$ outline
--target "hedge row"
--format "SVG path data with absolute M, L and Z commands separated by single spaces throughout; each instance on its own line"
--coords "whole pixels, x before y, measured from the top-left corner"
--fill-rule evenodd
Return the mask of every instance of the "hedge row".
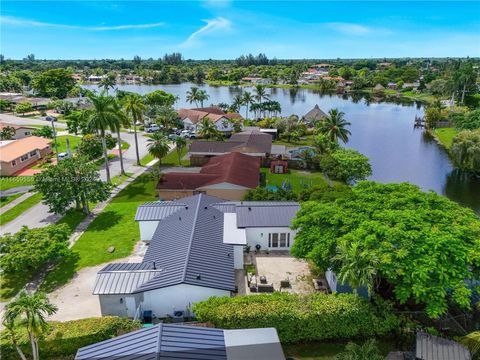
M 79 348 L 85 346 L 101 341 L 106 340 L 137 329 L 141 327 L 141 323 L 127 319 L 116 317 L 100 317 L 64 322 L 50 322 L 50 327 L 47 333 L 39 342 L 40 348 L 40 357 L 43 359 L 68 358 L 73 358 Z M 2 360 L 18 360 L 18 355 L 11 343 L 5 330 L 0 333 L 0 351 Z M 19 337 L 18 341 L 27 357 L 31 354 L 30 345 L 28 341 L 26 331 L 22 328 L 18 328 Z
M 284 343 L 333 339 L 348 339 L 372 337 L 385 335 L 392 331 L 399 323 L 390 306 L 384 302 L 373 304 L 353 294 L 333 294 L 329 295 L 321 294 L 299 295 L 284 293 L 275 293 L 271 295 L 255 295 L 236 297 L 214 297 L 194 305 L 194 311 L 198 320 L 202 322 L 212 322 L 216 327 L 228 329 L 244 328 L 273 327 L 277 329 L 280 339 Z

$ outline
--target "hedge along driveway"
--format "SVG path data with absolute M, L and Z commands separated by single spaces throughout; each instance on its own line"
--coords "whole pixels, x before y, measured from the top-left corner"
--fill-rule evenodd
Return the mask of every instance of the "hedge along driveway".
M 119 192 L 98 216 L 92 222 L 84 233 L 76 242 L 72 249 L 71 255 L 60 262 L 56 268 L 47 275 L 41 287 L 42 290 L 49 292 L 69 282 L 77 271 L 85 267 L 97 265 L 126 257 L 132 253 L 135 244 L 139 239 L 139 230 L 138 225 L 134 220 L 137 207 L 144 202 L 156 200 L 155 195 L 156 180 L 151 174 L 145 173 L 137 178 L 123 190 Z M 112 254 L 106 250 L 111 246 L 115 246 L 115 250 Z

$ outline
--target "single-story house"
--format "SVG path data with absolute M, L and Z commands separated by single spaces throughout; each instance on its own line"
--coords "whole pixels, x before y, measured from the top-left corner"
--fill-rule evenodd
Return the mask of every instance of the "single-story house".
M 51 101 L 49 98 L 29 97 L 21 94 L 11 93 L 0 93 L 0 99 L 4 100 L 9 101 L 11 108 L 20 103 L 31 103 L 34 110 L 44 110 L 47 108 L 47 104 Z
M 32 134 L 35 130 L 36 129 L 28 126 L 20 125 L 19 125 L 2 122 L 0 122 L 0 131 L 7 127 L 11 128 L 15 131 L 15 135 L 13 137 L 14 140 L 16 140 L 27 137 L 32 135 Z
M 239 113 L 226 113 L 218 107 L 212 106 L 212 107 L 188 109 L 182 108 L 177 110 L 180 119 L 183 123 L 185 129 L 195 131 L 197 131 L 199 123 L 205 118 L 209 119 L 213 123 L 214 123 L 218 131 L 226 133 L 231 133 L 234 129 L 234 119 L 244 120 Z
M 272 80 L 268 78 L 265 78 L 250 76 L 246 77 L 241 78 L 241 81 L 247 83 L 255 84 L 266 85 L 272 84 Z
M 229 200 L 241 200 L 249 189 L 259 186 L 260 161 L 259 158 L 235 152 L 210 158 L 207 164 L 203 166 L 199 173 L 174 172 L 163 174 L 157 186 L 157 191 L 160 199 L 165 200 L 171 200 L 193 195 L 197 193 L 202 193 L 218 197 Z
M 317 103 L 312 109 L 305 114 L 302 118 L 303 121 L 309 124 L 313 124 L 318 121 L 328 116 L 325 112 L 321 110 Z
M 45 138 L 34 136 L 30 136 L 18 140 L 0 141 L 0 176 L 10 176 L 52 153 L 51 140 Z
M 395 82 L 389 82 L 387 85 L 388 88 L 394 90 L 398 89 L 397 88 L 397 83 Z
M 162 360 L 173 359 L 196 360 L 204 359 L 217 360 L 285 360 L 285 358 L 277 332 L 275 328 L 262 328 L 227 330 L 197 326 L 174 324 L 160 324 L 148 327 L 88 346 L 80 348 L 76 355 L 75 360 L 130 360 L 134 359 L 151 360 Z
M 144 311 L 152 311 L 156 317 L 177 316 L 189 315 L 192 304 L 207 299 L 212 296 L 229 296 L 236 291 L 235 269 L 243 269 L 243 251 L 245 246 L 267 250 L 288 250 L 293 244 L 296 231 L 289 228 L 292 220 L 299 208 L 297 202 L 230 202 L 208 195 L 199 194 L 174 201 L 158 201 L 146 203 L 138 207 L 135 220 L 139 222 L 140 238 L 149 244 L 141 263 L 119 263 L 109 264 L 97 273 L 93 294 L 99 296 L 102 315 L 109 315 L 136 318 Z
M 261 158 L 263 164 L 269 155 L 284 155 L 286 151 L 285 146 L 272 145 L 272 136 L 257 129 L 250 129 L 234 134 L 227 141 L 200 141 L 202 140 L 193 141 L 189 149 L 189 155 L 191 164 L 195 166 L 200 166 L 208 162 L 211 157 L 225 154 L 233 152 L 239 152 L 244 154 Z

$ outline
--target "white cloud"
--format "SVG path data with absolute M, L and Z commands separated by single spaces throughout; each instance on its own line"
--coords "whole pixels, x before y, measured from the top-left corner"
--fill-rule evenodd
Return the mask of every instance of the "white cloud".
M 373 29 L 370 28 L 362 25 L 351 23 L 335 22 L 331 22 L 333 23 L 326 23 L 327 26 L 337 31 L 350 35 L 365 35 L 369 34 L 373 32 Z
M 202 27 L 196 31 L 191 34 L 185 42 L 181 44 L 181 47 L 188 47 L 196 44 L 199 39 L 206 35 L 223 30 L 227 30 L 231 28 L 231 23 L 229 20 L 222 17 L 218 17 L 213 19 L 202 20 L 207 24 Z
M 160 27 L 164 25 L 164 23 L 135 24 L 131 24 L 112 26 L 82 26 L 72 25 L 41 22 L 32 20 L 13 17 L 7 16 L 0 16 L 0 23 L 2 24 L 19 26 L 38 27 L 48 27 L 70 29 L 78 29 L 94 31 L 112 31 L 116 30 L 137 29 L 142 29 Z

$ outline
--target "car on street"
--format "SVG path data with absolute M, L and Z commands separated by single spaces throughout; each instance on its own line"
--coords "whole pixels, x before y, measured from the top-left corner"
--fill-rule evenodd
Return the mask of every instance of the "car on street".
M 52 122 L 53 121 L 57 121 L 57 117 L 50 115 L 49 115 L 45 117 L 45 120 L 48 121 Z
M 145 128 L 145 131 L 148 133 L 152 133 L 158 131 L 162 130 L 161 129 L 161 127 L 155 124 L 151 125 L 150 126 Z

